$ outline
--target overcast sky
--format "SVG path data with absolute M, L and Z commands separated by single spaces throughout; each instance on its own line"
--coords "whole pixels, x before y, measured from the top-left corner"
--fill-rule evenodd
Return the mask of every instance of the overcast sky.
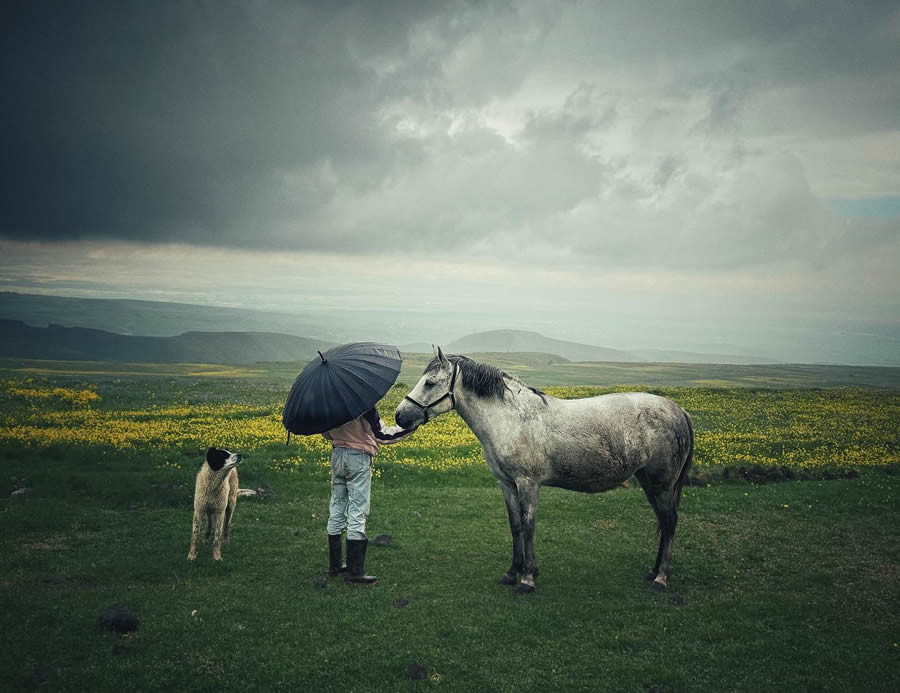
M 0 290 L 87 296 L 144 298 L 279 309 L 410 308 L 435 316 L 422 322 L 422 341 L 446 339 L 474 329 L 533 327 L 550 336 L 624 348 L 728 349 L 792 359 L 900 363 L 900 9 L 897 2 L 386 2 L 115 2 L 4 2 L 2 74 Z M 839 355 L 828 356 L 828 342 L 856 335 Z

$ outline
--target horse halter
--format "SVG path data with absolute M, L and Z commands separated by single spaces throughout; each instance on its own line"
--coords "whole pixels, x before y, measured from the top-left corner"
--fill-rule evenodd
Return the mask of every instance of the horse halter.
M 424 417 L 423 424 L 428 422 L 430 418 L 429 413 L 429 409 L 435 406 L 444 400 L 449 398 L 451 402 L 451 408 L 455 408 L 455 402 L 454 389 L 459 366 L 453 362 L 453 369 L 448 392 L 429 404 L 425 406 L 408 395 L 404 399 L 409 401 L 423 411 Z

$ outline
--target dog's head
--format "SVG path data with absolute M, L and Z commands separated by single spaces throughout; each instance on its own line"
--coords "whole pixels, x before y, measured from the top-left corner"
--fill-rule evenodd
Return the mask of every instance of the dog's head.
M 234 453 L 224 449 L 220 449 L 213 447 L 209 447 L 206 454 L 206 462 L 214 472 L 218 472 L 222 471 L 227 472 L 238 465 L 242 459 L 242 455 Z

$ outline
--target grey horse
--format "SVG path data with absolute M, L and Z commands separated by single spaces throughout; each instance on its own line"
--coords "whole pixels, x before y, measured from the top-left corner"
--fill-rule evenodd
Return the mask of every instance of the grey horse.
M 495 367 L 453 355 L 446 357 L 439 348 L 419 381 L 394 412 L 397 425 L 408 429 L 455 409 L 481 442 L 488 467 L 498 480 L 505 498 L 512 537 L 512 565 L 499 581 L 505 585 L 517 584 L 519 592 L 533 592 L 537 570 L 533 542 L 539 486 L 544 485 L 594 493 L 618 487 L 633 475 L 637 478 L 657 516 L 660 542 L 653 570 L 645 577 L 655 589 L 666 589 L 681 490 L 687 479 L 693 452 L 693 430 L 690 416 L 672 400 L 646 393 L 632 392 L 569 400 L 553 398 Z

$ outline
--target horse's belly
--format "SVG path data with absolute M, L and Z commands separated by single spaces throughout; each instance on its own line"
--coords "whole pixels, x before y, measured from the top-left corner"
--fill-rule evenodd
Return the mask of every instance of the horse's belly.
M 599 464 L 596 456 L 581 459 L 576 456 L 571 456 L 562 459 L 553 460 L 551 464 L 551 476 L 543 482 L 543 485 L 551 486 L 590 493 L 597 493 L 618 487 L 630 478 L 638 466 L 628 461 L 611 458 Z
M 564 479 L 551 478 L 543 482 L 543 486 L 548 486 L 557 487 L 569 490 L 590 493 L 599 493 L 619 487 L 628 477 L 620 480 L 602 479 L 586 479 L 580 480 L 568 478 Z

